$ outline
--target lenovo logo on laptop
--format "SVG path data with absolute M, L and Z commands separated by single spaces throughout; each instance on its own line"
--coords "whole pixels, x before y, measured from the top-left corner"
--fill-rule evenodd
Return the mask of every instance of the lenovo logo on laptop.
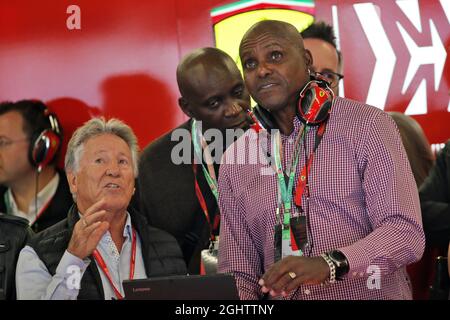
M 230 274 L 215 274 L 211 275 L 192 275 L 174 276 L 145 279 L 127 280 L 123 282 L 123 286 L 125 295 L 125 299 L 130 300 L 239 300 L 239 298 L 234 277 Z
M 151 288 L 143 287 L 145 288 L 135 288 L 131 289 L 133 290 L 133 294 L 134 293 L 150 292 L 151 290 Z

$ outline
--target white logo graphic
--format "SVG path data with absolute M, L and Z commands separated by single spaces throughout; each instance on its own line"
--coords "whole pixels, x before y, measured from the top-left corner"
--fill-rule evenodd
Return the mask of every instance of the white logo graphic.
M 72 265 L 67 268 L 67 274 L 71 274 L 68 277 L 66 281 L 67 288 L 70 290 L 74 290 L 74 289 L 78 290 L 80 289 L 81 277 L 81 271 L 80 267 L 75 265 Z
M 372 3 L 360 3 L 353 6 L 376 59 L 374 69 L 367 96 L 366 102 L 379 108 L 384 110 L 390 88 L 397 58 L 387 33 L 382 24 L 380 8 Z M 445 62 L 447 54 L 434 22 L 430 19 L 428 19 L 432 45 L 419 47 L 412 37 L 400 23 L 396 22 L 398 28 L 410 57 L 407 72 L 402 86 L 401 93 L 405 94 L 421 65 L 432 64 L 434 68 L 434 90 L 437 92 L 441 82 Z M 404 114 L 412 115 L 427 114 L 427 80 L 423 78 L 413 95 Z M 416 29 L 421 33 L 423 32 L 419 5 L 418 0 L 397 0 L 396 4 Z M 448 12 L 450 6 L 441 0 L 442 6 L 448 19 Z
M 66 25 L 69 30 L 75 30 L 73 29 L 81 30 L 81 10 L 79 6 L 75 5 L 70 5 L 69 7 L 68 5 L 66 12 L 67 14 L 71 14 L 66 20 Z
M 366 273 L 370 275 L 369 276 L 366 283 L 369 290 L 378 289 L 382 288 L 381 287 L 381 272 L 379 267 L 374 265 L 370 265 L 367 269 Z

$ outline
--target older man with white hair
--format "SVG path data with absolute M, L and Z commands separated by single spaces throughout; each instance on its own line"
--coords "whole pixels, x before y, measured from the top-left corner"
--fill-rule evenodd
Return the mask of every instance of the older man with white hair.
M 16 275 L 17 295 L 18 299 L 122 299 L 124 295 L 122 283 L 125 280 L 186 273 L 186 267 L 179 247 L 175 239 L 164 231 L 150 227 L 144 217 L 128 207 L 134 191 L 134 184 L 137 173 L 137 165 L 138 151 L 137 140 L 130 127 L 116 119 L 106 120 L 102 118 L 95 118 L 87 122 L 75 132 L 69 143 L 65 161 L 65 167 L 69 184 L 75 203 L 69 211 L 67 219 L 36 235 L 20 253 Z

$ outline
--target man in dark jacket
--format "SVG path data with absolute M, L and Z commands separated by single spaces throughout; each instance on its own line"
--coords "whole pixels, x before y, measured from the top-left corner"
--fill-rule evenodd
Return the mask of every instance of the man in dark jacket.
M 20 250 L 25 246 L 32 232 L 29 227 L 27 220 L 17 217 L 6 215 L 0 213 L 0 300 L 10 300 L 15 299 L 16 295 L 15 284 L 15 279 L 16 265 Z
M 179 107 L 191 119 L 148 145 L 141 154 L 138 180 L 139 188 L 139 211 L 144 214 L 152 225 L 167 231 L 175 236 L 182 250 L 190 274 L 199 274 L 201 270 L 200 265 L 200 256 L 202 249 L 208 248 L 211 239 L 219 230 L 218 208 L 214 188 L 214 181 L 218 174 L 220 155 L 226 147 L 226 129 L 246 129 L 250 125 L 246 112 L 250 106 L 250 98 L 240 73 L 233 59 L 224 52 L 216 48 L 202 48 L 185 55 L 177 69 L 177 79 L 180 92 Z M 201 160 L 193 164 L 195 149 L 191 139 L 193 131 L 197 137 L 197 152 L 207 154 L 206 143 L 202 144 L 203 133 L 214 130 L 222 132 L 224 146 L 215 149 L 214 159 L 209 166 Z M 187 146 L 181 153 L 184 160 L 177 159 L 180 144 Z

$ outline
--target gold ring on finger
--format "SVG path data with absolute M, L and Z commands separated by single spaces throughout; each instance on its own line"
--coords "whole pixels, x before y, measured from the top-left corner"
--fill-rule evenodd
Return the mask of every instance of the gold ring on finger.
M 289 272 L 288 273 L 289 277 L 293 280 L 297 277 L 296 273 L 291 271 Z

